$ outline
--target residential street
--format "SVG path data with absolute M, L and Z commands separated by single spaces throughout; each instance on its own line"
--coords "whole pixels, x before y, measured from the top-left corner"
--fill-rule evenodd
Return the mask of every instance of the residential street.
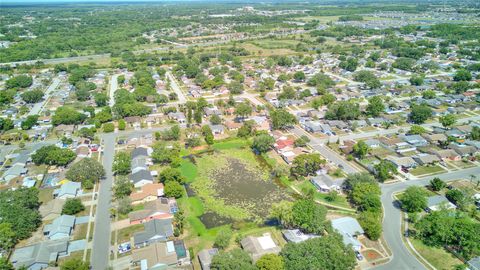
M 178 103 L 183 104 L 184 102 L 185 104 L 187 100 L 183 92 L 177 82 L 176 78 L 172 75 L 170 71 L 169 70 L 166 74 L 166 77 L 170 79 L 170 85 L 172 89 L 177 95 L 178 99 Z
M 109 93 L 109 106 L 112 107 L 115 105 L 115 101 L 114 96 L 115 92 L 118 88 L 118 82 L 117 80 L 119 75 L 117 74 L 113 74 L 115 75 L 112 75 L 109 81 L 110 82 Z
M 471 174 L 476 175 L 480 174 L 480 168 L 478 167 L 471 168 L 432 176 L 425 177 L 418 180 L 412 180 L 390 184 L 386 184 L 382 185 L 382 194 L 381 198 L 385 214 L 383 222 L 384 237 L 393 254 L 392 259 L 389 263 L 378 266 L 374 269 L 386 270 L 419 269 L 426 269 L 407 248 L 402 239 L 403 233 L 401 227 L 401 211 L 393 200 L 393 194 L 404 190 L 410 186 L 426 186 L 432 178 L 437 177 L 447 182 L 463 178 L 464 179 L 468 179 Z
M 44 106 L 48 101 L 52 92 L 58 87 L 61 81 L 60 80 L 57 76 L 56 78 L 53 78 L 52 82 L 49 86 L 44 93 L 44 96 L 42 101 L 35 104 L 34 105 L 32 109 L 28 112 L 28 115 L 39 115 L 42 110 Z
M 103 270 L 108 269 L 110 248 L 110 238 L 111 234 L 110 229 L 110 212 L 112 191 L 113 179 L 112 166 L 115 150 L 115 141 L 116 135 L 112 133 L 102 135 L 103 141 L 103 163 L 106 174 L 105 179 L 101 180 L 98 194 L 98 202 L 96 210 L 92 249 L 91 258 L 92 266 L 94 270 Z

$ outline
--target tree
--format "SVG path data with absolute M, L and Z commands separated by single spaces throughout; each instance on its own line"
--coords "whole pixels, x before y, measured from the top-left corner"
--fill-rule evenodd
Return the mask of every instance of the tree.
M 90 269 L 90 265 L 86 262 L 85 262 L 78 258 L 72 258 L 74 259 L 70 259 L 63 262 L 60 267 L 60 270 L 88 270 Z
M 212 125 L 216 125 L 221 124 L 222 120 L 219 115 L 215 114 L 210 117 L 210 122 Z
M 411 134 L 415 134 L 419 135 L 423 134 L 427 132 L 425 128 L 419 125 L 412 125 L 408 133 Z
M 300 229 L 306 233 L 323 234 L 326 227 L 328 223 L 326 217 L 327 209 L 323 206 L 313 201 L 313 199 L 301 199 L 293 203 L 292 209 L 292 226 Z
M 15 269 L 12 264 L 8 261 L 8 259 L 4 257 L 0 257 L 0 269 L 3 270 L 15 270 Z M 20 267 L 19 269 L 21 269 Z
M 133 184 L 127 176 L 117 176 L 115 180 L 115 184 L 113 188 L 114 197 L 118 200 L 119 199 L 129 196 L 134 188 Z
M 439 178 L 437 176 L 430 181 L 430 187 L 435 191 L 439 191 L 446 187 L 447 185 L 446 183 Z
M 448 190 L 445 195 L 449 201 L 450 201 L 456 205 L 460 205 L 464 199 L 465 197 L 464 193 L 461 190 L 457 189 L 450 189 L 452 190 Z
M 21 122 L 21 128 L 24 130 L 28 130 L 30 129 L 37 124 L 38 119 L 38 115 L 29 115 L 25 120 Z
M 475 125 L 472 129 L 471 133 L 470 134 L 470 138 L 473 140 L 478 140 L 476 141 L 480 140 L 480 127 L 476 126 Z
M 81 182 L 83 186 L 87 188 L 92 186 L 96 182 L 105 176 L 105 171 L 101 163 L 93 159 L 89 158 L 85 158 L 72 165 L 66 173 L 67 179 L 77 182 Z
M 373 117 L 376 117 L 380 115 L 385 110 L 385 106 L 382 100 L 379 96 L 375 96 L 370 99 L 366 109 L 367 114 Z
M 282 226 L 287 227 L 291 226 L 293 223 L 293 211 L 292 213 L 293 202 L 288 201 L 284 200 L 277 203 L 272 204 L 270 212 L 269 217 L 277 220 Z
M 37 103 L 37 102 L 41 101 L 44 95 L 43 91 L 39 90 L 30 90 L 32 91 L 27 91 L 21 94 L 22 99 L 27 103 Z
M 355 254 L 352 248 L 343 244 L 342 237 L 336 233 L 331 233 L 331 234 L 321 237 L 310 239 L 300 243 L 287 243 L 280 254 L 284 258 L 285 264 L 285 269 L 294 270 L 307 270 L 311 269 L 334 270 L 347 270 L 354 269 L 356 262 Z
M 353 152 L 357 157 L 361 159 L 365 158 L 368 153 L 370 150 L 369 146 L 363 140 L 359 140 L 353 147 Z
M 209 125 L 205 125 L 203 126 L 202 127 L 202 133 L 204 137 L 205 141 L 208 145 L 212 145 L 214 142 L 214 136 L 211 129 Z
M 425 99 L 432 99 L 436 97 L 436 95 L 435 91 L 431 90 L 424 90 L 426 91 L 422 92 L 422 97 Z
M 284 109 L 278 109 L 270 112 L 270 116 L 272 123 L 273 130 L 274 129 L 285 129 L 297 123 L 297 121 L 294 115 L 290 114 L 289 112 Z
M 85 210 L 85 206 L 84 206 L 79 198 L 70 198 L 65 201 L 65 203 L 62 209 L 62 214 L 70 215 L 74 215 L 84 210 Z
M 447 128 L 451 127 L 455 124 L 456 120 L 456 119 L 455 115 L 451 114 L 446 114 L 448 115 L 440 116 L 439 118 L 439 122 L 441 123 L 443 127 Z
M 244 118 L 248 116 L 252 113 L 252 108 L 248 103 L 244 102 L 239 104 L 235 107 L 235 114 L 237 117 Z
M 255 121 L 251 120 L 250 120 L 243 122 L 243 125 L 238 129 L 237 133 L 237 137 L 243 138 L 247 138 L 255 134 L 255 130 L 254 125 L 255 127 Z
M 174 168 L 168 167 L 167 166 L 159 175 L 159 182 L 164 183 L 166 183 L 172 181 L 176 182 L 180 184 L 184 184 L 185 183 L 185 179 L 179 170 Z
M 56 109 L 55 113 L 52 117 L 52 124 L 55 126 L 62 124 L 68 125 L 73 124 L 79 124 L 83 122 L 87 117 L 85 114 L 78 112 L 74 109 L 70 107 L 66 106 L 63 106 Z
M 337 102 L 330 104 L 327 112 L 325 116 L 326 119 L 337 120 L 344 120 L 342 121 L 350 120 L 354 120 L 358 119 L 360 115 L 360 111 L 359 104 L 355 102 L 349 101 L 337 101 Z
M 118 122 L 118 129 L 121 130 L 125 130 L 126 128 L 126 123 L 124 119 L 119 119 Z
M 381 214 L 371 211 L 365 211 L 361 212 L 358 219 L 361 226 L 364 230 L 367 236 L 372 240 L 377 240 L 380 238 L 382 231 Z
M 25 75 L 19 75 L 12 78 L 8 79 L 5 83 L 6 88 L 24 88 L 28 87 L 32 85 L 33 81 L 32 77 Z
M 472 79 L 472 75 L 471 75 L 470 71 L 469 71 L 465 69 L 460 69 L 458 70 L 457 70 L 454 76 L 454 81 L 470 81 Z
M 427 207 L 427 200 L 425 191 L 420 187 L 415 186 L 411 186 L 406 189 L 400 200 L 402 206 L 403 207 L 401 208 L 410 213 L 413 213 L 421 211 Z
M 252 264 L 252 260 L 247 252 L 238 248 L 233 249 L 228 252 L 221 252 L 215 255 L 212 260 L 210 267 L 211 270 L 256 270 L 257 268 Z
M 235 95 L 242 94 L 244 90 L 244 88 L 243 84 L 237 81 L 232 81 L 228 86 L 228 88 L 231 94 Z
M 106 106 L 109 99 L 109 98 L 106 94 L 102 93 L 97 93 L 94 95 L 94 99 L 97 106 L 100 107 Z
M 129 153 L 125 152 L 119 152 L 115 155 L 112 167 L 112 171 L 116 174 L 121 175 L 126 175 L 130 173 L 131 171 L 131 158 Z
M 415 104 L 411 106 L 411 113 L 410 111 L 409 117 L 410 121 L 411 121 L 416 124 L 422 124 L 428 119 L 432 116 L 432 110 L 428 105 L 424 104 L 419 105 Z
M 260 153 L 264 153 L 270 150 L 273 145 L 275 141 L 273 137 L 267 134 L 261 134 L 256 136 L 255 136 L 252 144 L 252 148 Z
M 4 222 L 0 223 L 0 251 L 8 251 L 14 247 L 17 242 L 17 236 L 15 232 L 12 228 L 12 224 L 11 224 L 7 222 Z M 2 269 L 1 266 L 0 269 Z
M 78 135 L 81 137 L 93 139 L 96 131 L 96 129 L 95 127 L 89 128 L 83 127 L 78 131 Z
M 348 71 L 352 72 L 356 70 L 358 65 L 358 61 L 356 58 L 350 57 L 344 61 L 341 61 L 339 65 L 339 67 Z
M 214 247 L 216 247 L 221 249 L 225 249 L 229 246 L 231 238 L 232 238 L 232 232 L 230 228 L 228 227 L 227 227 L 220 229 L 217 233 L 216 238 L 215 236 Z
M 302 135 L 302 136 L 296 139 L 295 140 L 294 145 L 297 147 L 305 147 L 310 141 L 310 140 L 306 135 Z
M 293 161 L 292 166 L 290 169 L 291 174 L 295 177 L 304 176 L 315 175 L 318 170 L 327 162 L 319 156 L 321 154 L 312 153 L 310 154 L 301 154 L 295 157 Z
M 297 81 L 304 81 L 305 79 L 305 75 L 303 71 L 298 71 L 294 73 L 293 78 Z
M 133 209 L 130 198 L 128 197 L 124 197 L 119 199 L 118 200 L 117 210 L 120 214 L 125 215 L 132 211 Z
M 165 183 L 164 192 L 166 197 L 171 197 L 178 198 L 182 197 L 184 190 L 184 189 L 182 185 L 175 181 L 170 181 Z
M 33 162 L 37 165 L 45 164 L 50 165 L 65 166 L 71 162 L 76 158 L 76 154 L 72 150 L 64 148 L 60 148 L 54 145 L 50 145 L 48 146 L 44 146 L 37 150 L 35 152 L 31 157 Z
M 106 123 L 104 124 L 103 125 L 103 130 L 105 133 L 109 133 L 114 131 L 115 129 L 115 127 L 113 123 Z
M 276 254 L 266 254 L 259 258 L 255 265 L 260 270 L 281 270 L 285 269 L 284 266 L 284 262 L 282 257 Z
M 392 174 L 396 174 L 397 172 L 397 167 L 391 162 L 387 160 L 383 159 L 378 164 L 374 165 L 375 173 L 376 178 L 381 182 L 383 182 L 386 180 L 391 178 Z
M 414 75 L 409 79 L 409 80 L 411 84 L 411 85 L 418 86 L 422 85 L 424 82 L 424 78 L 422 76 Z

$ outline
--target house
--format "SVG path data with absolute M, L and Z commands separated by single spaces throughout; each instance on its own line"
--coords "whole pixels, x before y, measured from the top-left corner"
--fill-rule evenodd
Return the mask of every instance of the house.
M 266 254 L 277 254 L 281 252 L 281 248 L 275 244 L 269 233 L 265 233 L 260 237 L 249 236 L 241 240 L 240 244 L 245 251 L 251 256 L 253 261 L 255 262 L 261 257 Z
M 60 188 L 54 190 L 53 193 L 53 197 L 56 198 L 63 199 L 74 198 L 81 194 L 82 193 L 81 184 L 82 183 L 78 182 L 69 181 L 63 184 L 62 184 Z
M 287 242 L 299 243 L 319 236 L 311 234 L 306 234 L 301 231 L 298 229 L 292 229 L 290 230 L 283 230 L 282 233 L 283 236 Z
M 10 259 L 15 269 L 22 267 L 24 267 L 29 270 L 39 270 L 47 268 L 52 263 L 56 263 L 59 257 L 63 257 L 68 255 L 68 239 L 59 239 L 55 240 L 49 240 L 40 242 L 33 245 L 15 249 Z
M 400 154 L 403 153 L 409 152 L 416 151 L 416 147 L 411 145 L 406 142 L 400 142 L 396 144 L 395 145 L 395 151 Z
M 147 184 L 149 184 L 153 183 L 153 177 L 150 171 L 145 169 L 139 169 L 131 174 L 130 177 L 131 182 L 134 184 L 135 188 L 139 188 Z
M 221 114 L 220 110 L 216 107 L 215 106 L 213 107 L 205 107 L 204 110 L 205 116 L 220 115 L 221 115 Z
M 424 146 L 428 145 L 428 141 L 421 136 L 419 135 L 414 134 L 416 135 L 406 135 L 402 137 L 404 141 L 413 146 L 418 147 Z
M 321 192 L 323 192 L 327 193 L 331 191 L 341 191 L 341 188 L 344 181 L 343 179 L 339 180 L 334 180 L 333 178 L 326 174 L 321 174 L 319 175 L 314 177 L 310 180 L 313 185 Z
M 441 150 L 431 151 L 431 153 L 437 155 L 441 160 L 445 161 L 449 160 L 453 161 L 457 161 L 461 160 L 461 156 L 458 153 L 451 149 L 443 149 Z
M 231 121 L 227 121 L 225 122 L 225 126 L 226 126 L 228 130 L 235 130 L 239 129 L 242 125 L 242 124 L 237 122 Z
M 270 123 L 266 117 L 264 116 L 254 116 L 249 119 L 249 120 L 253 120 L 255 123 L 255 127 L 257 131 L 269 131 L 270 129 Z
M 429 154 L 420 154 L 418 155 L 413 157 L 413 158 L 417 164 L 424 166 L 422 165 L 427 165 L 435 163 L 440 161 L 440 159 L 437 155 Z
M 153 201 L 145 202 L 144 209 L 136 211 L 129 213 L 130 224 L 140 224 L 151 220 L 158 219 L 169 219 L 173 217 L 173 216 L 178 210 L 177 204 L 175 199 L 161 198 Z
M 422 136 L 425 140 L 431 144 L 439 144 L 443 142 L 447 141 L 447 137 L 445 134 L 441 133 L 435 133 L 433 134 L 423 134 Z
M 23 180 L 22 185 L 22 187 L 31 188 L 35 186 L 37 181 L 38 180 L 29 177 L 25 177 Z
M 364 141 L 366 145 L 370 148 L 376 148 L 380 147 L 380 141 L 376 139 L 368 139 Z
M 161 241 L 165 242 L 171 237 L 173 236 L 173 228 L 172 224 L 173 218 L 169 218 L 167 219 L 155 219 L 147 222 L 143 224 L 144 226 L 144 231 L 138 232 L 133 235 L 134 240 L 134 244 L 136 248 L 138 248 L 149 245 L 153 243 Z
M 417 164 L 413 158 L 411 157 L 403 157 L 389 156 L 384 159 L 391 162 L 399 169 L 407 170 L 411 168 L 414 168 Z
M 468 268 L 468 269 L 473 270 L 480 270 L 480 256 L 476 256 L 478 257 L 473 258 L 467 262 Z
M 139 266 L 141 270 L 153 270 L 168 269 L 177 265 L 178 261 L 173 240 L 168 242 L 158 242 L 143 248 L 139 249 L 134 249 L 132 252 L 132 264 Z
M 220 135 L 224 133 L 224 126 L 220 124 L 216 125 L 210 125 L 211 130 L 214 135 Z
M 182 112 L 170 112 L 168 115 L 168 117 L 172 120 L 174 120 L 178 122 L 179 123 L 186 123 L 186 118 L 184 113 Z
M 278 152 L 279 152 L 288 147 L 289 147 L 293 146 L 295 141 L 293 138 L 290 138 L 283 136 L 276 140 L 276 141 L 274 145 L 275 150 Z
M 202 270 L 210 270 L 210 266 L 213 258 L 219 251 L 217 248 L 214 248 L 210 249 L 205 249 L 200 251 L 197 256 Z
M 462 157 L 466 157 L 475 155 L 476 152 L 477 154 L 477 149 L 473 146 L 472 146 L 452 144 L 448 147 L 451 149 L 452 149 Z
M 349 154 L 353 151 L 353 147 L 356 143 L 355 141 L 351 140 L 345 140 L 344 142 L 343 140 L 343 145 L 340 145 L 339 148 L 341 152 L 347 155 Z
M 427 199 L 427 207 L 426 212 L 435 211 L 442 209 L 456 209 L 456 206 L 448 200 L 445 196 L 441 195 L 436 195 L 428 198 Z
M 147 202 L 156 200 L 160 197 L 164 195 L 164 185 L 161 183 L 149 183 L 142 186 L 140 191 L 139 192 L 135 192 L 133 193 L 129 196 L 131 201 L 132 205 L 141 204 Z
M 351 217 L 343 217 L 341 218 L 335 219 L 331 221 L 333 229 L 334 229 L 342 235 L 344 245 L 352 245 L 352 248 L 356 251 L 360 251 L 361 247 L 361 243 L 357 238 L 365 233 L 357 220 Z
M 25 167 L 25 163 L 17 162 L 4 173 L 2 179 L 3 177 L 3 181 L 9 182 L 13 179 L 17 177 L 25 175 L 28 173 L 28 169 Z
M 71 233 L 75 226 L 75 223 L 76 217 L 71 215 L 62 215 L 54 219 L 52 223 L 50 224 L 45 225 L 44 230 L 43 228 L 43 233 L 47 238 L 52 240 L 56 239 L 69 238 Z
M 323 131 L 322 127 L 320 122 L 316 121 L 307 121 L 301 125 L 307 131 L 311 133 L 319 133 Z M 333 133 L 329 134 L 327 135 L 332 135 Z M 331 130 L 330 131 L 331 133 Z

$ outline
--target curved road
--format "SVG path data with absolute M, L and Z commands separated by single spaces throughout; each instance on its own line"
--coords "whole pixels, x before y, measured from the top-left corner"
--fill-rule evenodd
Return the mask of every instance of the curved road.
M 385 184 L 381 186 L 382 190 L 382 194 L 381 198 L 384 209 L 385 216 L 383 221 L 384 237 L 393 254 L 392 259 L 387 263 L 374 268 L 376 269 L 385 270 L 426 269 L 424 265 L 418 261 L 416 257 L 408 250 L 402 239 L 401 216 L 401 212 L 397 205 L 393 199 L 393 194 L 404 190 L 410 186 L 423 186 L 428 185 L 429 181 L 435 177 L 437 177 L 447 182 L 463 178 L 464 179 L 468 179 L 470 175 L 476 175 L 480 174 L 480 167 L 474 167 L 472 168 L 446 173 L 422 178 L 418 180 L 410 180 L 393 184 Z

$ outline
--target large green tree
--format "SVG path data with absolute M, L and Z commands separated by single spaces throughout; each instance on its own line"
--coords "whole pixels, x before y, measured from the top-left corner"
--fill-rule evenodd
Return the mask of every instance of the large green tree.
M 212 262 L 209 269 L 216 270 L 254 270 L 258 269 L 252 264 L 252 261 L 248 253 L 240 249 L 236 248 L 227 252 L 221 252 L 213 257 Z
M 292 226 L 298 228 L 307 233 L 323 234 L 328 225 L 326 218 L 327 209 L 323 206 L 317 203 L 312 199 L 300 199 L 295 202 L 292 207 Z
M 70 167 L 66 174 L 67 179 L 77 182 L 81 182 L 84 187 L 90 187 L 94 183 L 98 181 L 105 176 L 105 171 L 103 165 L 94 159 L 88 158 L 84 158 Z
M 354 269 L 356 265 L 356 260 L 354 252 L 352 248 L 343 244 L 342 237 L 336 233 L 331 233 L 331 234 L 324 236 L 307 240 L 298 244 L 294 243 L 288 243 L 282 250 L 281 255 L 284 259 L 285 263 L 285 269 L 294 270 L 310 270 L 314 269 L 331 270 L 345 270 Z
M 421 211 L 427 207 L 427 198 L 425 190 L 424 190 L 420 187 L 414 186 L 410 187 L 409 186 L 401 196 L 400 201 L 403 209 L 408 212 L 411 213 L 417 212 Z

